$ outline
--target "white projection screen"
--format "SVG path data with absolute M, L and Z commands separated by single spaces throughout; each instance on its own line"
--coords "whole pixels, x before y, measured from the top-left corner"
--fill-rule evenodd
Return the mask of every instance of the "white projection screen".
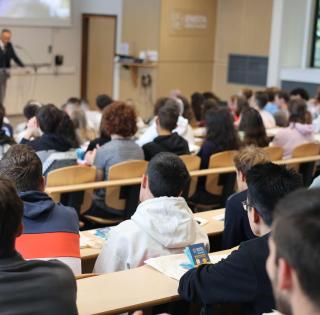
M 32 26 L 71 26 L 71 0 L 0 0 L 0 17 L 1 25 Z

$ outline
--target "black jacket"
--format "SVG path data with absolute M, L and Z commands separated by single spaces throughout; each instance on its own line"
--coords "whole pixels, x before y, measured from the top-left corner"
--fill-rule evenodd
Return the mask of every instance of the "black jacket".
M 223 239 L 222 243 L 223 245 L 223 249 L 229 249 L 239 245 L 241 242 L 249 240 L 255 238 L 250 226 L 248 217 L 247 213 L 243 208 L 242 201 L 246 201 L 247 197 L 247 190 L 237 193 L 236 193 L 229 197 L 226 203 L 226 208 L 224 226 Z
M 166 136 L 160 136 L 156 137 L 153 141 L 146 144 L 142 147 L 144 152 L 145 158 L 145 160 L 149 161 L 150 160 L 157 154 L 161 152 L 170 152 L 179 155 L 188 154 L 190 153 L 188 143 L 186 140 L 175 132 L 170 135 Z
M 4 51 L 1 47 L 0 50 L 0 69 L 3 68 L 10 68 L 11 66 L 11 60 L 15 60 L 14 61 L 18 66 L 23 67 L 24 67 L 24 65 L 22 61 L 20 60 L 16 54 L 14 49 L 11 43 L 9 42 L 6 46 Z
M 23 138 L 20 143 L 22 144 L 26 144 L 37 152 L 38 151 L 43 151 L 54 150 L 60 152 L 65 152 L 71 149 L 72 145 L 70 141 L 62 136 L 60 136 L 55 134 L 51 134 L 47 133 L 49 134 L 43 134 L 42 136 L 31 141 L 28 140 Z
M 191 302 L 199 302 L 204 305 L 223 304 L 241 304 L 243 309 L 243 314 L 250 315 L 260 315 L 265 312 L 271 312 L 275 305 L 273 297 L 271 284 L 267 274 L 265 266 L 269 251 L 268 246 L 268 241 L 269 233 L 268 235 L 244 242 L 240 246 L 239 250 L 234 251 L 230 256 L 216 264 L 206 265 L 202 265 L 189 271 L 181 278 L 178 291 L 182 298 Z
M 72 271 L 64 264 L 56 260 L 48 261 L 33 260 L 25 261 L 17 252 L 12 257 L 4 258 L 0 258 L 0 314 L 12 314 L 39 315 L 46 314 L 50 315 L 63 314 L 68 314 L 73 315 L 78 314 L 76 303 L 76 282 Z

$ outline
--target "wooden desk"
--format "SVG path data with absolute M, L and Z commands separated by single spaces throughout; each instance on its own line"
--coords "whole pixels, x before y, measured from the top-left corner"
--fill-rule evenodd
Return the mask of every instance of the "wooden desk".
M 178 286 L 178 282 L 170 278 L 148 266 L 141 267 L 125 271 L 101 275 L 94 277 L 82 279 L 77 281 L 78 288 L 77 295 L 77 300 L 78 310 L 80 315 L 97 314 L 115 314 L 123 312 L 131 311 L 156 305 L 175 301 L 179 299 L 177 291 Z M 231 250 L 219 252 L 216 254 L 230 253 Z

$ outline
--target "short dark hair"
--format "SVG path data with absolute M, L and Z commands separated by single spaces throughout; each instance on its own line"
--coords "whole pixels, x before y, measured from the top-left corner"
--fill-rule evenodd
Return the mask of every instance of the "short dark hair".
M 0 257 L 6 257 L 10 256 L 13 252 L 15 248 L 15 241 L 17 233 L 22 221 L 23 211 L 23 204 L 21 200 L 18 195 L 13 183 L 9 180 L 4 178 L 0 178 Z
M 179 109 L 177 105 L 173 103 L 166 103 L 165 105 L 160 108 L 158 113 L 159 123 L 161 127 L 162 128 L 171 132 L 173 130 L 177 127 L 177 123 L 179 116 Z
M 28 120 L 36 116 L 38 111 L 39 111 L 40 107 L 36 101 L 30 101 L 24 106 L 23 113 L 24 117 Z
M 11 30 L 10 30 L 6 28 L 4 28 L 3 30 L 2 28 L 1 34 L 6 33 L 11 33 Z
M 101 111 L 106 107 L 112 103 L 113 103 L 113 99 L 109 96 L 105 94 L 101 94 L 96 97 L 96 105 Z
M 261 91 L 258 91 L 254 93 L 254 98 L 257 104 L 257 105 L 261 110 L 264 109 L 264 108 L 268 102 L 268 96 L 265 92 Z
M 43 133 L 56 133 L 57 128 L 60 122 L 63 117 L 63 112 L 54 105 L 52 104 L 48 104 L 43 106 L 38 110 L 36 117 L 40 128 Z
M 320 245 L 319 241 L 320 229 L 320 189 L 301 189 L 290 194 L 281 200 L 274 211 L 274 222 L 272 230 L 272 237 L 276 246 L 276 254 L 277 260 L 282 257 L 294 268 L 297 274 L 299 282 L 303 291 L 313 304 L 320 308 L 319 294 L 320 296 L 320 288 L 319 284 L 320 280 Z
M 154 197 L 161 197 L 165 196 L 170 197 L 178 197 L 182 191 L 186 188 L 190 180 L 190 176 L 186 167 L 183 161 L 176 155 L 172 153 L 164 152 L 159 153 L 151 159 L 148 165 L 147 172 L 148 180 L 149 184 L 149 188 Z
M 276 96 L 280 99 L 284 99 L 285 102 L 288 103 L 290 98 L 289 95 L 290 94 L 286 91 L 284 90 L 280 90 L 276 92 L 275 95 Z
M 309 99 L 309 93 L 303 88 L 297 88 L 293 89 L 290 93 L 290 96 L 299 96 L 306 101 L 310 100 Z
M 170 100 L 170 98 L 166 97 L 162 97 L 158 98 L 154 106 L 153 114 L 156 116 L 157 116 L 160 108 L 165 105 L 168 100 Z
M 0 176 L 7 178 L 15 183 L 16 187 L 19 192 L 32 191 L 39 191 L 42 175 L 42 165 L 41 161 L 33 149 L 30 148 L 26 145 L 19 144 L 11 146 L 0 161 Z
M 266 163 L 264 164 L 259 164 L 252 167 L 247 173 L 246 179 L 248 187 L 248 198 L 249 202 L 259 213 L 267 225 L 271 227 L 273 212 L 278 201 L 289 193 L 297 189 L 302 187 L 302 179 L 300 175 L 292 170 L 288 170 L 285 166 L 281 166 L 271 163 Z

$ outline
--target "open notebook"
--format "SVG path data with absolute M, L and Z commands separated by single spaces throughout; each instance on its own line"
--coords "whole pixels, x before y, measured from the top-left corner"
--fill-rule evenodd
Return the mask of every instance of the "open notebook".
M 178 280 L 185 274 L 188 270 L 181 267 L 180 264 L 188 262 L 187 257 L 183 254 L 173 255 L 163 256 L 146 260 L 145 263 L 146 264 L 163 273 L 169 277 Z M 229 255 L 219 255 L 212 253 L 208 255 L 210 256 L 211 263 L 216 263 L 223 259 Z

